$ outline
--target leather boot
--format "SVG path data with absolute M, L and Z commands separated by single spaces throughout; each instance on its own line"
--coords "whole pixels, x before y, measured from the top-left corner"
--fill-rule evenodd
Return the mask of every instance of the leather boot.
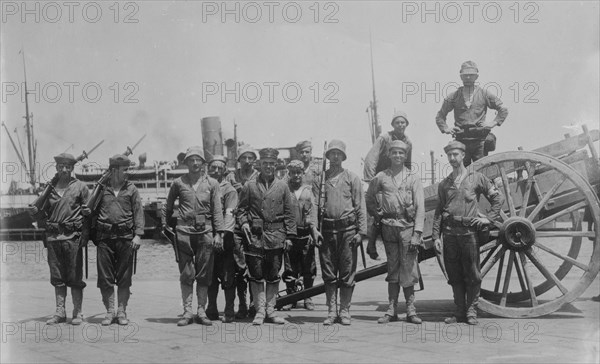
M 217 299 L 218 295 L 219 287 L 218 283 L 212 283 L 208 288 L 208 303 L 207 307 L 206 312 L 207 317 L 211 320 L 219 320 L 219 314 L 217 306 Z
M 234 302 L 235 300 L 235 287 L 231 287 L 224 290 L 225 298 L 225 305 L 224 316 L 222 322 L 227 323 L 234 322 L 235 318 Z
M 81 325 L 83 322 L 82 304 L 83 298 L 83 288 L 78 288 L 72 287 L 71 290 L 72 299 L 74 308 L 73 313 L 71 324 L 74 325 Z
M 304 301 L 304 307 L 306 310 L 313 311 L 315 308 L 314 303 L 313 303 L 311 298 L 306 298 Z M 308 280 L 305 276 L 304 283 L 304 289 L 307 289 L 313 287 L 313 280 L 312 278 L 308 278 Z
M 265 286 L 263 282 L 256 282 L 252 281 L 250 283 L 254 298 L 254 305 L 256 313 L 253 321 L 253 325 L 262 325 L 264 321 L 265 317 L 266 296 L 265 295 Z
M 466 309 L 467 307 L 466 313 L 467 323 L 470 325 L 478 325 L 477 316 L 477 308 L 480 290 L 480 284 L 476 284 L 474 285 L 470 285 L 466 287 Z
M 129 287 L 119 287 L 117 293 L 118 306 L 117 313 L 117 319 L 119 325 L 126 325 L 130 322 L 127 318 L 126 309 L 130 295 L 130 291 Z
M 192 302 L 193 300 L 193 286 L 188 284 L 180 283 L 180 286 L 182 294 L 182 300 L 183 304 L 184 312 L 181 319 L 177 323 L 178 326 L 185 326 L 193 322 Z
M 418 317 L 414 303 L 415 303 L 415 295 L 414 286 L 410 286 L 408 287 L 403 287 L 404 296 L 406 301 L 407 318 L 407 322 L 415 324 L 422 324 L 422 319 Z
M 56 310 L 52 317 L 46 321 L 46 324 L 51 325 L 57 324 L 59 323 L 66 322 L 65 302 L 67 293 L 67 286 L 55 286 L 55 292 Z
M 243 319 L 248 317 L 248 310 L 246 294 L 247 290 L 247 283 L 242 275 L 236 275 L 236 289 L 239 302 L 238 307 L 238 311 L 235 315 L 235 319 Z
M 391 322 L 398 321 L 397 310 L 398 299 L 399 295 L 400 287 L 398 283 L 388 283 L 388 303 L 389 301 L 388 309 L 384 316 L 378 319 L 378 324 L 385 324 Z
M 465 289 L 464 285 L 460 284 L 461 285 L 452 285 L 455 307 L 456 305 L 456 310 L 453 316 L 449 317 L 445 319 L 445 323 L 450 324 L 466 321 L 466 314 Z
M 105 318 L 102 320 L 101 325 L 106 326 L 111 325 L 116 318 L 115 313 L 114 305 L 115 301 L 115 297 L 114 286 L 109 288 L 105 288 L 101 289 L 102 300 L 107 312 Z
M 326 302 L 328 309 L 328 317 L 324 320 L 323 324 L 328 326 L 334 324 L 337 317 L 337 283 L 325 283 L 326 297 Z
M 279 282 L 274 283 L 266 283 L 266 311 L 265 315 L 267 321 L 276 324 L 284 324 L 287 322 L 282 318 L 275 314 L 275 308 L 277 295 L 279 286 Z
M 346 287 L 342 286 L 340 289 L 340 320 L 341 324 L 346 326 L 351 324 L 351 316 L 349 311 L 350 309 L 353 290 L 354 287 Z
M 197 316 L 197 323 L 207 326 L 211 326 L 212 324 L 211 320 L 207 316 L 205 311 L 205 307 L 207 303 L 208 295 L 208 286 L 198 285 L 197 286 L 197 297 L 198 301 Z

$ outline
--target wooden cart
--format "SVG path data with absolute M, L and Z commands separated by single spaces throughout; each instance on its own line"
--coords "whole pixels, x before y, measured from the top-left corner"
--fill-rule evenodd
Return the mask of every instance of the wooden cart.
M 504 317 L 535 317 L 551 313 L 580 296 L 594 280 L 600 268 L 600 236 L 598 229 L 600 218 L 600 202 L 598 198 L 600 187 L 600 163 L 594 143 L 600 139 L 598 130 L 589 131 L 584 125 L 584 133 L 532 151 L 515 151 L 498 153 L 481 159 L 469 167 L 484 174 L 494 181 L 506 197 L 500 219 L 491 228 L 489 241 L 480 243 L 482 286 L 479 308 L 489 313 Z M 424 247 L 419 253 L 419 260 L 435 257 L 431 236 L 433 216 L 437 203 L 437 184 L 425 188 L 425 203 L 426 215 L 424 233 Z M 312 288 L 278 297 L 277 308 L 325 292 L 322 284 Z M 357 282 L 386 273 L 386 262 L 357 272 L 356 277 Z M 483 211 L 489 208 L 489 203 L 483 197 L 479 207 Z

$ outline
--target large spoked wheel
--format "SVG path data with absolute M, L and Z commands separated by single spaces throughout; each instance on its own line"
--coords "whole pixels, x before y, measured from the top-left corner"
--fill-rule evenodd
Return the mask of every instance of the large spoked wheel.
M 486 312 L 505 317 L 534 317 L 551 313 L 580 296 L 594 280 L 600 268 L 600 235 L 598 231 L 600 203 L 591 185 L 574 168 L 556 159 L 540 153 L 519 151 L 500 153 L 475 162 L 473 168 L 494 180 L 505 197 L 500 220 L 494 223 L 488 242 L 480 246 L 482 285 L 479 307 Z M 586 224 L 582 224 L 581 215 L 586 211 Z M 586 172 L 583 160 L 577 169 Z M 588 231 L 588 226 L 593 226 L 594 231 Z

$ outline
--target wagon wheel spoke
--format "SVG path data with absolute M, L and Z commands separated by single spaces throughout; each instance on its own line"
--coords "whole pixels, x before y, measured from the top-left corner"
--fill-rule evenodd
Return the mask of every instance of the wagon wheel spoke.
M 539 238 L 540 237 L 585 237 L 592 238 L 596 236 L 596 233 L 593 231 L 584 231 L 562 230 L 558 230 L 538 230 L 535 235 Z
M 554 274 L 549 271 L 538 259 L 534 252 L 530 249 L 525 252 L 525 253 L 530 260 L 543 275 L 548 279 L 553 281 L 554 283 L 565 296 L 568 293 L 567 289 Z
M 517 256 L 513 256 L 514 264 L 515 268 L 518 278 L 521 289 L 523 292 L 527 291 L 527 287 L 526 287 L 522 272 L 521 273 L 521 269 L 519 265 L 519 260 Z
M 502 273 L 504 265 L 504 260 L 505 254 L 501 254 L 498 266 L 498 271 L 496 276 L 496 280 L 494 288 L 494 291 L 497 292 L 499 291 L 500 284 L 502 276 Z
M 519 252 L 522 268 L 523 266 L 523 272 L 528 289 L 532 305 L 532 307 L 534 307 L 538 305 L 537 297 L 534 288 L 534 286 L 530 277 L 527 261 L 527 259 L 525 253 L 521 252 Z
M 498 245 L 497 245 L 490 249 L 489 250 L 486 256 L 481 263 L 481 265 L 482 267 L 486 265 L 487 261 L 491 258 L 496 250 Z
M 507 249 L 507 248 L 503 246 L 501 246 L 501 247 L 495 255 L 490 259 L 488 261 L 483 267 L 481 270 L 481 277 L 483 278 L 489 271 L 498 260 L 501 255 L 502 257 Z
M 495 248 L 499 245 L 499 241 L 496 239 L 495 239 L 485 244 L 480 247 L 480 253 L 482 253 Z
M 511 192 L 510 191 L 510 186 L 505 169 L 501 163 L 497 163 L 497 167 L 501 176 L 504 191 L 506 200 L 508 204 L 510 215 L 511 216 L 516 216 L 516 211 L 514 203 Z
M 554 256 L 559 258 L 574 265 L 583 270 L 587 272 L 589 270 L 589 266 L 586 265 L 570 257 L 557 252 L 550 248 L 542 244 L 538 241 L 536 241 L 534 245 L 542 250 L 543 250 Z
M 508 290 L 510 284 L 510 280 L 512 271 L 512 267 L 514 262 L 515 257 L 515 253 L 512 249 L 509 256 L 508 263 L 505 276 L 504 284 L 502 292 L 502 296 L 500 301 L 500 305 L 502 306 L 506 306 L 506 305 Z
M 499 214 L 502 220 L 503 221 L 509 220 L 507 219 L 510 218 L 506 214 L 502 209 L 500 209 Z M 500 223 L 493 222 L 499 229 L 501 225 Z
M 535 172 L 535 167 L 530 162 L 526 162 L 526 166 L 528 177 L 525 190 L 523 194 L 522 204 L 521 209 L 518 216 L 525 217 L 531 190 L 533 185 L 535 182 L 534 176 Z
M 564 174 L 561 179 L 556 182 L 544 196 L 527 218 L 531 221 L 532 221 L 536 218 L 538 214 L 548 201 L 560 187 L 564 182 L 567 178 Z
M 573 212 L 578 210 L 586 206 L 588 204 L 584 201 L 582 201 L 566 209 L 560 211 L 550 216 L 538 221 L 533 224 L 536 229 L 548 223 L 553 221 L 562 216 Z

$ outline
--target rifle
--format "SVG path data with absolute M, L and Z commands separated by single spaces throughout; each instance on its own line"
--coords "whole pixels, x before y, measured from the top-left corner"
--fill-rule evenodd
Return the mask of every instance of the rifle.
M 167 226 L 165 226 L 163 230 L 161 232 L 162 236 L 166 238 L 173 246 L 174 251 L 175 255 L 175 259 L 178 264 L 179 260 L 179 255 L 177 243 L 177 239 L 176 230 L 174 230 Z
M 107 169 L 97 182 L 85 205 L 87 207 L 93 212 L 97 209 L 101 199 L 102 194 L 106 186 L 110 179 L 111 175 L 110 169 Z M 133 147 L 127 147 L 123 154 L 126 156 L 132 155 L 133 151 L 141 142 L 146 136 L 145 133 L 134 145 Z
M 47 206 L 51 193 L 53 189 L 56 185 L 58 181 L 59 175 L 57 172 L 51 180 L 45 187 L 43 191 L 29 207 L 36 207 L 38 211 L 43 211 Z M 102 140 L 89 150 L 89 152 L 83 151 L 81 155 L 76 158 L 76 163 L 88 158 L 88 156 L 104 142 L 104 140 Z
M 324 143 L 323 155 L 322 160 L 322 167 L 319 185 L 319 192 L 318 201 L 317 205 L 318 209 L 317 213 L 318 217 L 318 229 L 320 232 L 322 231 L 323 221 L 325 213 L 325 206 L 326 196 L 325 192 L 326 172 L 326 162 L 327 140 Z

